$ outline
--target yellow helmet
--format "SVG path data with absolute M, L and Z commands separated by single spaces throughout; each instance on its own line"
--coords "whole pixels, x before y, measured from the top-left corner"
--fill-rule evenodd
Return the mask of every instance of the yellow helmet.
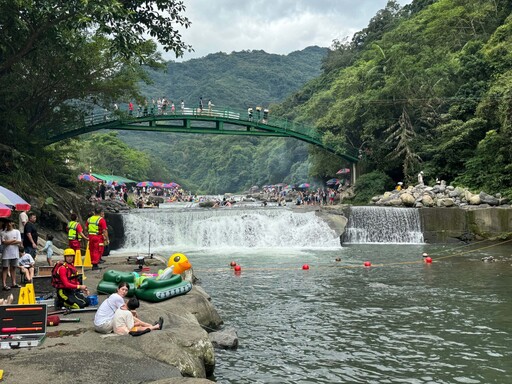
M 64 250 L 64 254 L 62 255 L 67 256 L 75 256 L 75 251 L 72 249 L 70 248 L 68 248 Z

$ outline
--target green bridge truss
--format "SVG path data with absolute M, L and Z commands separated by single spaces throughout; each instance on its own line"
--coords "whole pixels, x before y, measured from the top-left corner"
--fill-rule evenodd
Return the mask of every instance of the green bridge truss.
M 48 145 L 62 140 L 98 130 L 122 130 L 208 134 L 241 135 L 280 137 L 292 137 L 320 147 L 354 164 L 358 162 L 357 154 L 340 153 L 333 148 L 323 143 L 320 133 L 314 128 L 309 127 L 286 120 L 270 116 L 270 119 L 263 119 L 263 110 L 259 117 L 255 110 L 253 115 L 250 119 L 247 112 L 221 109 L 203 109 L 202 113 L 199 109 L 186 108 L 183 112 L 178 110 L 173 114 L 149 114 L 139 117 L 131 116 L 123 112 L 109 112 L 95 113 L 85 118 L 82 125 L 56 130 L 49 130 L 46 139 Z

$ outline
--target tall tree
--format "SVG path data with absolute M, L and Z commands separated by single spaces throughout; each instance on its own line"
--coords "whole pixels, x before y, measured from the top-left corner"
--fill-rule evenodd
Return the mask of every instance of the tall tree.
M 177 26 L 189 27 L 190 22 L 181 14 L 185 9 L 182 1 L 156 0 L 149 1 L 143 0 L 124 1 L 106 0 L 85 1 L 81 0 L 40 0 L 0 1 L 0 100 L 0 123 L 6 133 L 6 142 L 22 150 L 32 147 L 44 138 L 48 131 L 62 129 L 67 125 L 79 124 L 85 108 L 108 105 L 112 99 L 137 94 L 137 81 L 142 77 L 141 64 L 156 65 L 160 58 L 156 51 L 155 38 L 166 50 L 174 51 L 178 56 L 191 47 L 182 42 Z

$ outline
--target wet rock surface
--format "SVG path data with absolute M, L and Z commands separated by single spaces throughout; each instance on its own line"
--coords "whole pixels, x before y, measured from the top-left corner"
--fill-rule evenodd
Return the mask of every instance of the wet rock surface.
M 219 330 L 222 320 L 211 303 L 208 295 L 197 285 L 188 294 L 157 303 L 142 302 L 138 312 L 142 320 L 153 323 L 160 316 L 164 317 L 164 326 L 162 331 L 154 331 L 138 337 L 109 335 L 105 336 L 94 332 L 93 325 L 94 312 L 72 313 L 69 317 L 80 317 L 80 323 L 62 323 L 55 327 L 47 327 L 47 337 L 39 347 L 0 350 L 1 367 L 4 371 L 4 382 L 22 384 L 65 383 L 157 383 L 161 384 L 188 383 L 206 383 L 212 381 L 205 379 L 213 374 L 215 365 L 214 349 L 206 330 L 210 331 Z M 96 293 L 96 287 L 106 270 L 133 271 L 135 265 L 126 263 L 126 256 L 109 256 L 99 272 L 85 268 L 86 282 L 92 293 Z M 153 261 L 155 272 L 163 265 Z M 100 303 L 108 296 L 100 294 L 99 299 Z

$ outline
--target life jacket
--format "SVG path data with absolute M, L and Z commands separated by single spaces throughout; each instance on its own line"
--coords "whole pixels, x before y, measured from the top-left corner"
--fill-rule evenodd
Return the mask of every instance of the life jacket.
M 58 261 L 54 266 L 52 270 L 52 281 L 51 283 L 53 287 L 57 289 L 64 288 L 64 286 L 60 278 L 60 276 L 58 272 L 61 267 L 65 267 L 66 269 L 66 274 L 69 281 L 73 281 L 72 280 L 77 278 L 78 274 L 76 268 L 72 267 L 72 269 L 69 264 L 65 263 L 67 262 Z
M 77 230 L 76 230 L 78 226 L 78 222 L 74 221 L 70 221 L 68 225 L 68 240 L 74 240 L 78 239 L 78 235 Z
M 98 235 L 99 233 L 99 222 L 101 218 L 101 216 L 92 216 L 87 220 L 88 226 L 88 231 L 90 235 Z

